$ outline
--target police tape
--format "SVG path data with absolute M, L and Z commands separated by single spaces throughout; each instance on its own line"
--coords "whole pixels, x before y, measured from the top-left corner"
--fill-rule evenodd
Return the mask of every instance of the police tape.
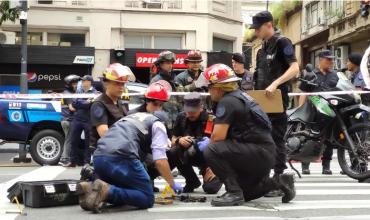
M 78 98 L 85 99 L 91 99 L 95 98 L 101 94 L 74 94 L 54 93 L 48 94 L 0 94 L 0 99 L 40 99 L 51 99 L 55 100 L 60 99 L 74 99 Z M 337 95 L 360 94 L 370 94 L 370 91 L 349 90 L 351 91 L 336 91 L 314 92 L 300 92 L 288 93 L 288 96 L 300 96 L 304 95 L 309 96 L 315 95 L 316 96 Z M 122 93 L 122 97 L 127 96 L 125 97 L 138 96 L 142 96 L 145 94 L 142 92 L 135 92 L 133 93 Z M 183 96 L 191 92 L 170 92 L 170 96 Z M 209 96 L 209 93 L 200 93 L 200 95 L 205 96 Z

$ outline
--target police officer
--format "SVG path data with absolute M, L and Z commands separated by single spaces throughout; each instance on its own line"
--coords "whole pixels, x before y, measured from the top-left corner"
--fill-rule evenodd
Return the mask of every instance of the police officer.
M 282 200 L 283 204 L 291 201 L 295 196 L 294 178 L 293 174 L 279 174 L 279 181 L 269 177 L 270 170 L 274 167 L 275 149 L 275 144 L 271 135 L 271 124 L 267 116 L 255 102 L 251 97 L 241 91 L 238 84 L 239 79 L 235 74 L 232 69 L 223 64 L 215 64 L 205 70 L 204 75 L 209 84 L 208 88 L 212 99 L 217 105 L 213 131 L 210 139 L 199 143 L 200 149 L 206 145 L 204 153 L 204 157 L 211 168 L 216 175 L 225 185 L 226 193 L 212 200 L 211 204 L 214 206 L 228 206 L 241 205 L 245 201 L 249 201 L 261 197 L 267 192 L 274 189 L 281 189 L 284 193 Z
M 212 115 L 205 111 L 202 102 L 200 94 L 195 91 L 184 96 L 184 112 L 179 113 L 176 119 L 172 139 L 172 147 L 167 154 L 171 161 L 175 163 L 175 165 L 180 172 L 182 176 L 184 176 L 186 180 L 186 184 L 183 193 L 190 193 L 192 192 L 201 185 L 197 175 L 193 170 L 193 166 L 196 166 L 200 168 L 203 179 L 203 183 L 202 187 L 205 192 L 211 194 L 217 193 L 221 189 L 222 184 L 205 162 L 202 151 L 205 150 L 198 147 L 197 142 L 207 138 L 211 133 L 212 123 L 211 119 Z
M 169 146 L 169 141 L 164 123 L 166 120 L 166 113 L 157 111 L 152 113 L 137 113 L 124 117 L 113 125 L 109 130 L 105 136 L 98 141 L 97 149 L 94 154 L 94 167 L 96 172 L 100 178 L 92 184 L 86 182 L 78 184 L 77 192 L 80 196 L 80 205 L 83 209 L 95 212 L 100 212 L 103 202 L 108 202 L 114 205 L 125 205 L 134 206 L 140 209 L 144 209 L 152 207 L 154 203 L 154 196 L 151 183 L 150 178 L 141 161 L 145 159 L 146 154 L 152 153 L 156 167 L 161 175 L 172 188 L 174 190 L 179 192 L 182 191 L 182 186 L 174 181 L 166 155 L 166 151 Z
M 320 86 L 317 88 L 313 88 L 305 83 L 301 83 L 300 88 L 301 90 L 306 92 L 325 91 L 335 88 L 337 84 L 339 79 L 337 75 L 336 71 L 333 70 L 334 66 L 334 61 L 335 57 L 330 50 L 322 50 L 319 54 L 319 68 L 313 70 L 314 75 L 308 74 L 304 77 L 307 81 L 312 81 Z M 322 174 L 326 175 L 330 175 L 333 173 L 330 169 L 330 163 L 333 154 L 333 150 L 332 146 L 326 146 L 322 159 Z M 309 167 L 310 163 L 302 163 L 302 174 L 310 174 Z M 321 127 L 312 127 L 311 133 L 319 135 Z M 300 106 L 304 104 L 307 100 L 307 96 L 300 96 L 299 101 Z M 320 119 L 316 117 L 315 121 L 319 121 Z
M 243 54 L 239 53 L 236 53 L 232 54 L 232 63 L 233 69 L 236 75 L 240 78 L 241 78 L 240 84 L 240 88 L 242 91 L 253 90 L 254 86 L 253 75 L 254 74 L 249 71 L 245 69 L 245 57 Z
M 289 80 L 296 76 L 299 72 L 299 66 L 296 59 L 293 46 L 290 40 L 279 33 L 279 31 L 275 31 L 273 24 L 273 18 L 270 12 L 264 11 L 256 14 L 253 18 L 253 23 L 250 29 L 255 29 L 255 33 L 257 37 L 263 40 L 262 49 L 260 49 L 257 55 L 255 78 L 255 89 L 260 90 L 266 90 L 267 96 L 272 96 L 277 89 L 281 89 L 283 101 L 284 110 L 286 110 L 289 104 L 289 100 L 288 93 L 290 86 Z M 286 153 L 284 137 L 287 127 L 287 117 L 285 112 L 284 113 L 272 114 L 268 114 L 273 127 L 272 132 L 272 136 L 277 148 L 276 161 L 274 168 L 275 177 L 277 178 L 286 168 Z M 268 195 L 270 196 L 281 196 L 282 192 L 276 191 Z
M 193 91 L 197 90 L 197 89 L 194 82 L 200 75 L 202 73 L 201 68 L 201 62 L 203 61 L 201 53 L 199 50 L 192 50 L 188 52 L 187 56 L 184 61 L 185 63 L 188 67 L 188 69 L 177 75 L 174 80 L 180 88 L 178 88 L 178 90 L 189 91 Z
M 124 91 L 124 85 L 129 81 L 135 81 L 135 77 L 130 68 L 122 65 L 118 63 L 115 63 L 108 66 L 106 70 L 103 73 L 103 81 L 105 89 L 105 93 L 102 94 L 94 100 L 91 106 L 90 113 L 91 127 L 90 142 L 90 146 L 93 150 L 96 146 L 98 139 L 104 136 L 110 126 L 123 117 L 127 115 L 128 109 L 128 105 L 123 103 L 122 99 L 122 95 Z
M 86 99 L 78 98 L 73 101 L 72 105 L 76 110 L 72 121 L 71 128 L 71 163 L 64 166 L 74 167 L 82 162 L 85 164 L 90 164 L 89 142 L 90 128 L 90 108 L 92 99 Z M 93 94 L 97 92 L 93 86 L 92 88 L 93 77 L 89 75 L 84 75 L 81 80 L 81 87 L 78 93 L 83 94 Z M 84 134 L 83 146 L 81 150 L 81 137 L 82 133 Z
M 360 66 L 362 59 L 362 55 L 357 53 L 353 53 L 348 56 L 347 67 L 347 68 L 351 73 L 351 81 L 355 87 L 359 90 L 363 90 L 366 86 L 366 85 L 361 72 L 360 70 Z
M 63 131 L 65 135 L 65 140 L 63 149 L 63 153 L 59 164 L 63 166 L 68 166 L 70 163 L 71 144 L 71 140 L 70 125 L 73 119 L 73 115 L 76 110 L 72 105 L 73 99 L 63 99 L 62 102 L 62 116 L 61 125 L 63 129 Z M 76 75 L 69 75 L 64 78 L 65 85 L 65 89 L 63 93 L 64 94 L 72 94 L 76 93 L 77 85 L 77 84 L 81 77 L 80 77 Z

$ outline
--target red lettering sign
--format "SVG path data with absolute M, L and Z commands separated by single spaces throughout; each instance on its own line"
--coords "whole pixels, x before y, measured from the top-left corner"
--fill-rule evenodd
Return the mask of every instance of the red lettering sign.
M 158 56 L 158 54 L 152 53 L 136 53 L 136 67 L 151 67 L 153 63 L 157 60 Z M 187 55 L 185 54 L 176 54 L 176 60 L 173 66 L 173 68 L 178 69 L 186 69 L 187 67 L 184 62 Z

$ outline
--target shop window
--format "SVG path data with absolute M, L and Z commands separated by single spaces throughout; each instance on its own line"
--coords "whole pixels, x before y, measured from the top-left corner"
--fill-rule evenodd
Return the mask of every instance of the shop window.
M 160 35 L 145 33 L 147 34 L 126 34 L 124 37 L 124 44 L 125 48 L 140 48 L 161 49 L 182 49 L 182 36 L 180 35 L 168 34 L 170 35 L 164 35 L 160 34 Z
M 34 32 L 36 33 L 28 33 L 27 40 L 27 44 L 30 45 L 43 45 L 43 39 L 41 31 L 40 33 Z M 21 44 L 22 40 L 20 31 L 19 33 L 18 31 L 16 34 L 16 44 Z
M 87 1 L 85 0 L 72 0 L 71 4 L 74 6 L 86 6 L 87 5 Z
M 223 51 L 231 53 L 233 52 L 233 41 L 223 39 L 215 37 L 213 39 L 213 51 Z
M 138 8 L 139 6 L 139 1 L 135 0 L 129 0 L 125 1 L 125 7 L 134 8 Z
M 85 34 L 70 34 L 52 33 L 48 33 L 48 40 L 47 44 L 51 46 L 85 46 Z
M 38 4 L 51 4 L 54 2 L 51 0 L 38 0 L 38 2 L 37 0 Z
M 171 9 L 181 9 L 182 7 L 182 0 L 169 0 L 168 3 L 168 8 Z
M 151 48 L 151 36 L 147 35 L 125 35 L 124 40 L 125 49 L 126 48 Z
M 154 49 L 181 49 L 181 37 L 161 36 L 154 36 Z

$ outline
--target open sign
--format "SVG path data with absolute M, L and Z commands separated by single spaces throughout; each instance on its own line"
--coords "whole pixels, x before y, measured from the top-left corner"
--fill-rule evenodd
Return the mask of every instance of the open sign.
M 158 54 L 154 53 L 136 53 L 136 67 L 151 67 L 153 64 L 158 58 Z M 187 67 L 184 62 L 187 55 L 188 54 L 176 54 L 176 60 L 173 66 L 174 68 L 181 69 L 186 69 Z

